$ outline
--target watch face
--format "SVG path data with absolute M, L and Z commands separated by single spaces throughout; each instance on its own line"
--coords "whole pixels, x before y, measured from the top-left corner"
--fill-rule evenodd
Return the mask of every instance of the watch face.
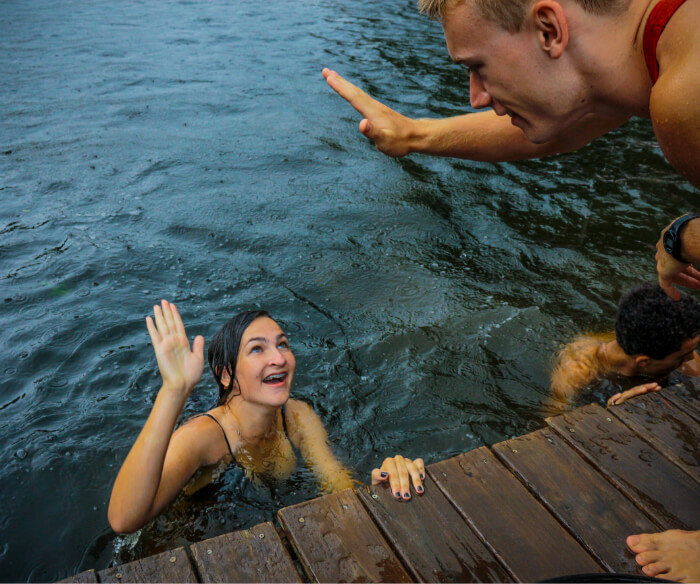
M 670 229 L 664 234 L 663 241 L 663 245 L 666 252 L 672 255 L 674 251 L 676 238 L 674 233 Z

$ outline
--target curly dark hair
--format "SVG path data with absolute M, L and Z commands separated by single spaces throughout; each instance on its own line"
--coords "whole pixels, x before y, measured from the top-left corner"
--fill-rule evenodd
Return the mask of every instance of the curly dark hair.
M 628 356 L 642 354 L 654 359 L 663 359 L 669 355 L 680 350 L 683 342 L 698 335 L 700 328 L 700 304 L 684 293 L 679 301 L 672 300 L 657 283 L 650 282 L 632 288 L 622 296 L 619 303 L 615 328 L 617 341 Z
M 230 397 L 236 381 L 235 372 L 242 337 L 249 325 L 258 318 L 263 317 L 272 318 L 266 310 L 250 310 L 239 313 L 227 322 L 214 336 L 209 344 L 208 355 L 208 362 L 219 389 L 219 399 L 217 405 L 224 405 Z M 230 380 L 227 386 L 223 384 L 222 377 L 224 372 L 228 373 Z

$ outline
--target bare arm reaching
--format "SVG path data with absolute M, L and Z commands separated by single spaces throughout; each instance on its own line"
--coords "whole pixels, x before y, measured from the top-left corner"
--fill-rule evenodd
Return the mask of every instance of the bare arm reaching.
M 182 321 L 176 307 L 164 300 L 161 307 L 154 307 L 155 322 L 147 316 L 147 325 L 156 355 L 163 383 L 146 423 L 120 470 L 113 488 L 108 513 L 110 524 L 116 532 L 134 532 L 156 515 L 173 499 L 196 470 L 207 462 L 208 453 L 203 440 L 193 438 L 197 431 L 193 424 L 186 425 L 173 436 L 173 429 L 188 396 L 201 378 L 204 361 L 203 355 L 204 339 L 200 336 L 196 337 L 191 350 Z
M 333 71 L 324 68 L 323 75 L 329 85 L 364 117 L 359 125 L 360 132 L 371 140 L 382 153 L 399 157 L 414 152 L 436 156 L 453 157 L 480 161 L 499 162 L 535 158 L 577 150 L 595 139 L 626 122 L 628 118 L 604 118 L 588 116 L 567 130 L 566 135 L 544 144 L 535 144 L 529 141 L 523 132 L 511 124 L 508 116 L 498 116 L 493 110 L 442 119 L 412 119 L 402 115 L 381 103 Z

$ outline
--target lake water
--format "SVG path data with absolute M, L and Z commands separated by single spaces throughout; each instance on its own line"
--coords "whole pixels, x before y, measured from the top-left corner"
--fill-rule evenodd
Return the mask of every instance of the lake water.
M 51 581 L 92 567 L 97 569 L 274 518 L 277 509 L 318 495 L 310 473 L 303 467 L 284 484 L 254 486 L 234 471 L 192 498 L 177 500 L 162 517 L 136 535 L 118 538 L 109 529 L 106 513 L 112 482 L 153 403 L 160 381 L 143 319 L 161 297 L 177 302 L 189 333 L 209 336 L 238 310 L 260 306 L 269 309 L 289 332 L 298 363 L 294 394 L 313 405 L 326 423 L 335 452 L 364 480 L 386 454 L 398 453 L 432 462 L 539 428 L 546 416 L 550 362 L 559 345 L 582 331 L 610 329 L 619 295 L 634 283 L 654 278 L 653 247 L 663 224 L 692 207 L 698 194 L 667 165 L 656 145 L 649 122 L 637 120 L 576 154 L 514 164 L 485 164 L 412 155 L 400 161 L 382 156 L 357 132 L 358 115 L 323 82 L 321 68 L 330 66 L 411 117 L 454 115 L 468 110 L 467 75 L 449 61 L 440 26 L 417 14 L 413 0 L 273 0 L 269 2 L 7 0 L 0 3 L 0 325 L 2 329 L 0 416 L 0 579 L 8 581 Z M 216 402 L 216 386 L 207 375 L 186 406 L 185 416 L 207 409 Z

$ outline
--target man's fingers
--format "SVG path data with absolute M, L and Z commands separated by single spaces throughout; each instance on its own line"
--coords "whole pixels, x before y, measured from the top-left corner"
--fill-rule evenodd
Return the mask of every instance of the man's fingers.
M 700 281 L 700 271 L 691 265 L 684 270 L 685 274 L 691 277 Z
M 618 400 L 622 397 L 622 393 L 617 393 L 609 398 L 607 402 L 607 407 L 618 405 Z
M 359 129 L 362 134 L 368 138 L 371 138 L 371 133 L 372 129 L 371 124 L 368 119 L 367 120 L 366 118 L 361 121 L 359 125 Z
M 666 280 L 659 278 L 659 285 L 670 298 L 677 301 L 681 299 L 681 293 L 677 290 L 673 284 Z
M 366 112 L 373 106 L 378 103 L 368 94 L 336 73 L 335 71 L 324 69 L 323 75 L 330 87 L 343 98 L 350 103 L 351 106 L 364 116 L 366 116 Z
M 640 395 L 661 390 L 661 386 L 655 382 L 648 383 L 636 386 L 622 393 L 619 393 L 612 397 L 608 401 L 608 405 L 619 405 L 631 398 Z
M 679 273 L 674 276 L 673 279 L 675 283 L 691 289 L 700 289 L 700 279 L 697 278 L 686 273 Z

